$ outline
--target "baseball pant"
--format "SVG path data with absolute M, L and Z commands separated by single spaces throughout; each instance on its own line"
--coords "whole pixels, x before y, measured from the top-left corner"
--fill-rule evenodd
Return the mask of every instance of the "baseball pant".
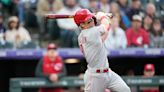
M 87 92 L 105 92 L 106 87 L 107 88 L 111 90 L 113 92 L 131 92 L 129 87 L 127 85 L 122 79 L 122 78 L 113 71 L 109 69 L 110 70 L 106 73 L 98 73 L 94 72 L 90 69 L 89 69 L 85 72 L 84 79 L 85 88 L 84 91 Z

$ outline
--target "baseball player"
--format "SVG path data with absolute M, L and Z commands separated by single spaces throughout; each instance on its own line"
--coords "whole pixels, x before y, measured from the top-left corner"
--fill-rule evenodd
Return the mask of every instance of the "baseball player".
M 92 14 L 89 10 L 85 9 L 81 9 L 77 11 L 74 17 L 74 20 L 81 30 L 81 32 L 78 38 L 78 42 L 81 50 L 86 59 L 86 60 L 88 64 L 87 66 L 88 68 L 85 73 L 84 75 L 84 79 L 85 89 L 84 87 L 85 92 L 105 92 L 105 89 L 109 89 L 113 92 L 130 92 L 130 89 L 126 84 L 121 78 L 121 77 L 111 70 L 109 67 L 107 56 L 107 51 L 105 47 L 104 42 L 106 40 L 110 26 L 110 18 L 106 16 L 106 14 L 102 12 L 99 12 L 95 15 Z M 99 24 L 100 25 L 95 25 L 97 24 L 96 20 L 98 20 Z

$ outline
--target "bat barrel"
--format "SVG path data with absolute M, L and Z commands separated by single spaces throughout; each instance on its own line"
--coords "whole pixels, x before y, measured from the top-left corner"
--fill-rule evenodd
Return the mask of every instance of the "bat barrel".
M 73 15 L 62 15 L 52 14 L 49 14 L 45 15 L 45 18 L 48 19 L 60 19 L 69 18 L 73 18 Z

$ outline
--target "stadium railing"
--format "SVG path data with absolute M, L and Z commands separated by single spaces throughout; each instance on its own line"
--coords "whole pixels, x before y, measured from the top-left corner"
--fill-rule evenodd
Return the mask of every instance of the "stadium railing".
M 10 92 L 22 92 L 22 88 L 32 88 L 49 87 L 79 87 L 84 85 L 83 80 L 78 78 L 79 77 L 72 76 L 70 77 L 65 77 L 59 80 L 59 82 L 55 83 L 53 83 L 46 79 L 42 78 L 11 78 L 10 81 Z M 164 76 L 157 76 L 149 78 L 145 78 L 141 76 L 130 77 L 128 76 L 122 76 L 122 77 L 127 84 L 131 86 L 155 86 L 164 85 Z
M 147 58 L 152 57 L 150 58 L 155 57 L 159 57 L 164 56 L 164 48 L 151 48 L 147 49 L 141 48 L 128 48 L 126 49 L 121 49 L 109 50 L 109 55 L 107 56 L 112 57 L 142 57 Z M 12 49 L 8 50 L 6 50 L 2 49 L 4 50 L 0 50 L 0 59 L 27 59 L 25 60 L 34 59 L 40 59 L 44 54 L 46 50 L 44 49 L 26 49 L 10 50 Z M 59 54 L 63 57 L 61 58 L 84 58 L 82 54 L 78 48 L 60 48 L 62 49 L 58 49 Z

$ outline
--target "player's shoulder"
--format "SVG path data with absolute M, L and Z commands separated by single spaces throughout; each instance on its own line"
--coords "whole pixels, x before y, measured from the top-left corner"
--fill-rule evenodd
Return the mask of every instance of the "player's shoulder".
M 102 30 L 103 32 L 103 26 L 101 25 L 97 25 L 99 26 L 95 26 L 88 29 L 88 32 L 91 32 L 92 34 L 101 32 Z
M 81 32 L 78 36 L 78 40 L 80 40 L 82 38 L 83 32 L 81 30 Z
M 98 25 L 98 26 L 93 27 L 98 30 L 102 30 L 103 28 L 103 26 L 102 25 Z

